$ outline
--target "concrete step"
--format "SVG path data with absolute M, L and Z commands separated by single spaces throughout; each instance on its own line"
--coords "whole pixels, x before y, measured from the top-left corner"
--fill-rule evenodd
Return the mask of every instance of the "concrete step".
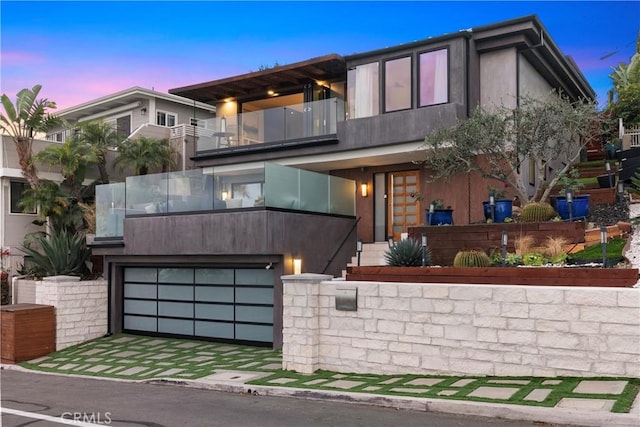
M 374 243 L 367 243 L 363 244 L 363 249 L 360 255 L 360 266 L 377 266 L 386 264 L 384 257 L 385 252 L 388 250 L 388 246 L 387 242 L 378 242 Z M 351 262 L 349 266 L 357 266 L 357 252 L 352 258 Z

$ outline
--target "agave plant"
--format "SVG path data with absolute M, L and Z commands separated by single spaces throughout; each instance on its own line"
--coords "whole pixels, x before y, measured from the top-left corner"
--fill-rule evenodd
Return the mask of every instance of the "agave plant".
M 70 233 L 65 230 L 60 230 L 50 234 L 38 233 L 27 238 L 20 249 L 30 258 L 30 267 L 24 272 L 28 275 L 39 277 L 62 275 L 68 275 L 85 277 L 92 271 L 91 250 L 87 247 L 84 233 Z
M 393 266 L 422 266 L 423 262 L 423 248 L 420 242 L 412 238 L 408 238 L 399 241 L 384 254 L 385 259 L 388 265 Z M 425 261 L 425 265 L 430 265 L 430 254 L 428 248 L 425 248 L 424 253 Z

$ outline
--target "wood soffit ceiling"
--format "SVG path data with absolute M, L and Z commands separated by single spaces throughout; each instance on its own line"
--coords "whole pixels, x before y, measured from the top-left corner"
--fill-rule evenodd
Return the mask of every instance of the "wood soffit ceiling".
M 309 80 L 326 81 L 341 77 L 346 77 L 346 61 L 336 53 L 300 62 L 218 80 L 178 88 L 170 89 L 169 93 L 208 103 L 214 103 L 229 98 L 241 99 L 247 97 L 258 95 L 269 90 L 277 91 L 298 86 Z

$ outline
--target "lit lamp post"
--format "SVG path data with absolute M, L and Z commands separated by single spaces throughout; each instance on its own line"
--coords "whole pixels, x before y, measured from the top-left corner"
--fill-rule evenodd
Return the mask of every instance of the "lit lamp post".
M 390 249 L 394 247 L 395 245 L 394 239 L 393 236 L 388 236 L 387 239 L 388 246 Z
M 601 239 L 602 255 L 602 262 L 603 268 L 606 268 L 607 243 L 607 228 L 603 226 L 603 227 L 600 228 Z
M 502 242 L 501 249 L 502 263 L 502 267 L 506 267 L 506 258 L 507 246 L 508 234 L 506 230 L 502 230 Z
M 357 240 L 356 246 L 357 258 L 357 266 L 360 266 L 361 257 L 361 253 L 363 249 L 363 244 L 362 240 Z
M 624 183 L 621 181 L 619 181 L 617 185 L 617 192 L 618 202 L 622 202 L 624 198 Z
M 569 220 L 573 222 L 573 209 L 572 205 L 573 201 L 573 193 L 571 189 L 567 189 L 566 192 L 566 199 L 568 207 L 569 213 Z
M 495 196 L 493 192 L 492 191 L 489 195 L 489 201 L 491 212 L 491 217 L 492 223 L 495 223 Z
M 427 237 L 426 233 L 422 233 L 422 242 L 421 240 L 422 246 L 422 266 L 425 267 L 426 265 L 426 259 L 427 241 Z
M 606 160 L 605 164 L 605 168 L 608 176 L 609 184 L 609 188 L 613 188 L 613 177 L 611 173 L 611 168 L 609 160 Z
M 429 207 L 428 225 L 432 225 L 431 224 L 433 217 L 435 209 L 435 206 L 433 202 L 432 202 Z

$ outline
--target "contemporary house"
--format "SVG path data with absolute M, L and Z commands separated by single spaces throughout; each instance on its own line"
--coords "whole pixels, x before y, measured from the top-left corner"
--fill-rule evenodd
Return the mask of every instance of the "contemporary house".
M 339 275 L 355 251 L 357 239 L 367 242 L 384 242 L 389 235 L 398 238 L 408 227 L 424 223 L 426 205 L 431 199 L 442 199 L 454 209 L 454 222 L 461 224 L 480 221 L 488 182 L 477 176 L 460 176 L 445 182 L 432 182 L 421 161 L 427 154 L 420 148 L 426 133 L 466 118 L 475 106 L 506 105 L 516 107 L 520 95 L 544 96 L 556 88 L 573 99 L 594 99 L 594 92 L 573 61 L 561 52 L 536 16 L 525 17 L 350 56 L 331 54 L 296 63 L 170 90 L 171 94 L 216 106 L 216 118 L 172 127 L 172 137 L 185 148 L 185 169 L 174 173 L 127 178 L 127 182 L 99 188 L 97 195 L 99 227 L 93 253 L 104 255 L 110 287 L 110 327 L 113 332 L 126 331 L 280 345 L 282 322 L 282 275 L 294 273 L 301 263 L 301 271 Z

